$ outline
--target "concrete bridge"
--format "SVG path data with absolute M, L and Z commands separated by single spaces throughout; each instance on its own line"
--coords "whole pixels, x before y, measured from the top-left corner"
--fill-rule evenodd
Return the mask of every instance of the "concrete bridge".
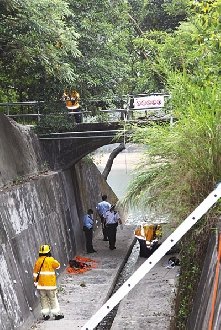
M 52 170 L 56 170 L 68 168 L 88 154 L 105 145 L 118 142 L 126 142 L 131 132 L 128 131 L 128 125 L 126 125 L 127 131 L 125 134 L 125 124 L 151 125 L 154 123 L 161 124 L 171 122 L 171 116 L 165 113 L 164 109 L 160 108 L 148 109 L 134 109 L 128 107 L 127 109 L 117 109 L 99 110 L 98 115 L 100 114 L 105 122 L 91 122 L 91 118 L 95 119 L 90 111 L 67 112 L 67 109 L 62 112 L 62 108 L 60 104 L 61 113 L 51 112 L 46 115 L 68 115 L 71 121 L 77 121 L 72 132 L 64 132 L 60 133 L 56 132 L 42 135 L 38 134 L 39 139 L 43 150 L 45 160 Z M 0 103 L 0 108 L 5 109 L 3 113 L 24 125 L 29 123 L 40 122 L 46 113 L 41 113 L 42 102 L 31 101 L 28 102 Z M 10 111 L 10 107 L 17 107 L 18 111 Z M 81 118 L 80 122 L 74 117 L 80 114 Z M 88 117 L 90 117 L 88 122 Z
M 54 133 L 39 135 L 39 139 L 44 153 L 44 157 L 51 169 L 55 170 L 68 168 L 77 162 L 88 154 L 105 145 L 115 143 L 127 142 L 132 134 L 132 130 L 128 129 L 127 125 L 125 129 L 125 125 L 123 121 L 118 121 L 120 122 L 86 123 L 77 124 L 72 132 Z M 136 121 L 136 124 L 141 125 L 151 125 L 156 121 L 158 124 L 169 123 L 169 118 L 160 119 L 141 121 Z M 133 120 L 127 123 L 135 123 Z
M 42 135 L 38 134 L 39 139 L 44 153 L 44 157 L 51 169 L 56 170 L 68 168 L 88 154 L 105 145 L 118 142 L 127 142 L 129 134 L 127 124 L 127 133 L 124 132 L 125 123 L 136 123 L 139 125 L 152 125 L 154 122 L 159 124 L 171 122 L 171 118 L 162 108 L 144 109 L 129 108 L 129 104 L 127 109 L 116 109 L 100 110 L 99 113 L 105 116 L 105 122 L 84 122 L 92 115 L 91 111 L 66 112 L 64 108 L 60 115 L 69 115 L 72 122 L 72 116 L 81 115 L 81 122 L 76 124 L 73 131 L 60 133 L 56 132 Z M 22 122 L 23 126 L 27 122 L 39 121 L 46 115 L 40 111 L 45 101 L 31 101 L 29 102 L 0 103 L 0 108 L 3 108 L 6 115 L 16 121 Z M 20 111 L 10 111 L 10 107 L 21 107 Z M 58 113 L 46 113 L 52 115 L 58 115 Z M 61 112 L 62 107 L 59 105 Z M 26 107 L 27 111 L 24 110 Z
M 119 143 L 124 141 L 124 132 L 122 124 L 116 122 L 114 123 L 83 123 L 76 126 L 76 130 L 72 132 L 56 133 L 57 132 L 43 135 L 39 135 L 39 139 L 44 153 L 44 157 L 51 169 L 56 170 L 69 168 L 76 163 L 81 159 L 92 152 L 101 147 L 108 144 L 119 142 Z

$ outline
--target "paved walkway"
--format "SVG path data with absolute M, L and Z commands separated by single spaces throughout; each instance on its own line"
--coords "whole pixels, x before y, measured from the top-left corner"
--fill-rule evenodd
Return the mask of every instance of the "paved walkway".
M 85 273 L 76 275 L 64 274 L 59 282 L 59 293 L 58 297 L 61 309 L 65 316 L 65 318 L 58 321 L 51 319 L 47 321 L 38 320 L 30 329 L 41 330 L 54 330 L 58 329 L 67 330 L 79 330 L 86 322 L 103 304 L 107 299 L 112 291 L 117 277 L 122 268 L 133 245 L 134 238 L 133 231 L 134 227 L 125 225 L 122 231 L 118 228 L 116 250 L 111 251 L 108 247 L 108 242 L 103 241 L 100 232 L 94 239 L 94 247 L 98 252 L 90 255 L 82 253 L 82 256 L 93 258 L 97 263 L 97 268 L 91 270 Z M 149 329 L 153 330 L 168 329 L 170 320 L 172 313 L 172 303 L 174 295 L 176 276 L 179 268 L 169 269 L 165 269 L 169 256 L 165 256 L 144 278 L 122 301 L 119 306 L 118 312 L 111 329 L 116 330 L 128 330 Z M 134 270 L 142 264 L 146 259 L 138 257 L 134 262 Z M 134 249 L 140 249 L 136 244 Z
M 179 267 L 175 267 L 167 270 L 168 260 L 172 255 L 163 257 L 129 293 L 120 303 L 117 314 L 112 325 L 111 329 L 116 330 L 163 330 L 170 329 L 170 323 L 173 316 L 174 306 L 175 291 L 177 276 L 179 273 Z M 135 266 L 136 270 L 146 259 L 141 258 L 139 257 Z
M 127 257 L 128 253 L 132 247 L 134 238 L 133 227 L 124 225 L 123 231 L 118 227 L 117 235 L 116 250 L 109 250 L 109 243 L 102 240 L 102 235 L 100 231 L 95 238 L 94 236 L 94 247 L 97 251 L 97 253 L 89 254 L 84 253 L 80 255 L 91 258 L 97 262 L 97 268 L 91 270 L 85 273 L 74 275 L 64 274 L 59 282 L 59 292 L 58 297 L 62 314 L 63 312 L 66 318 L 56 321 L 52 320 L 44 321 L 39 321 L 30 329 L 53 330 L 60 329 L 65 330 L 76 329 L 80 329 L 86 322 L 103 304 L 109 296 L 113 288 L 115 280 L 124 264 Z

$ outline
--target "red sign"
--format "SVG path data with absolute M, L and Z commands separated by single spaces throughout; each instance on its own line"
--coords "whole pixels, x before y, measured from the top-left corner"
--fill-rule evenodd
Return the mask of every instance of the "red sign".
M 134 98 L 134 108 L 137 109 L 143 109 L 156 108 L 160 108 L 164 107 L 164 95 L 153 95 L 149 96 L 136 98 Z

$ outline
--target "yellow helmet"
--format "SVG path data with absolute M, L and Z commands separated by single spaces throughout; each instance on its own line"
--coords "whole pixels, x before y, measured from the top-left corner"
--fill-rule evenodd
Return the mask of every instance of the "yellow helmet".
M 50 252 L 51 248 L 50 245 L 41 245 L 39 251 L 39 253 L 44 253 L 45 254 L 49 252 Z

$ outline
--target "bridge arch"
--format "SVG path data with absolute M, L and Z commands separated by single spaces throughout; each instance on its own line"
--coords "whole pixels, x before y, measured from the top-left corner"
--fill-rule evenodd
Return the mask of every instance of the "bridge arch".
M 41 144 L 44 156 L 44 158 L 47 162 L 49 166 L 52 170 L 57 170 L 69 168 L 76 163 L 81 159 L 87 155 L 91 153 L 97 149 L 105 145 L 114 143 L 119 142 L 123 142 L 124 138 L 123 133 L 123 124 L 114 122 L 112 123 L 85 123 L 77 125 L 75 132 L 55 133 L 57 132 L 43 135 L 39 135 L 40 144 Z

